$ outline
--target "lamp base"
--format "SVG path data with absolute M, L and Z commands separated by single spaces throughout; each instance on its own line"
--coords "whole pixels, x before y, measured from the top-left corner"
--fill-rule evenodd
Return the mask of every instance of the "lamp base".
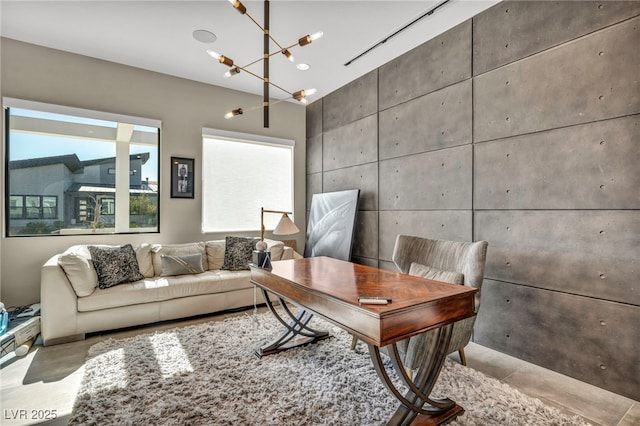
M 271 252 L 264 250 L 253 250 L 253 264 L 258 267 L 264 269 L 271 270 L 272 266 L 270 258 L 271 258 Z

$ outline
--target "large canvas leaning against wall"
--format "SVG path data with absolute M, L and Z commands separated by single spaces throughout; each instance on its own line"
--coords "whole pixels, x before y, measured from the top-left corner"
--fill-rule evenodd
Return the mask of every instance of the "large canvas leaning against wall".
M 347 261 L 351 260 L 351 255 L 358 207 L 359 189 L 354 189 L 334 192 L 313 194 L 307 229 L 304 257 L 326 256 Z

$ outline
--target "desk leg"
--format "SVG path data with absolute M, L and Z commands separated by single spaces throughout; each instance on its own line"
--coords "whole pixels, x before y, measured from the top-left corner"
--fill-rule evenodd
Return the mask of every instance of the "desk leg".
M 463 409 L 453 401 L 449 399 L 434 399 L 429 396 L 437 380 L 447 354 L 446 352 L 451 338 L 452 324 L 440 328 L 429 334 L 431 351 L 425 355 L 413 380 L 407 375 L 395 343 L 388 346 L 390 356 L 394 369 L 408 390 L 404 396 L 392 382 L 383 364 L 379 347 L 369 344 L 369 350 L 376 372 L 385 385 L 401 403 L 397 410 L 388 422 L 388 425 L 437 425 L 446 423 L 463 413 Z
M 287 306 L 284 300 L 280 299 L 280 303 L 289 318 L 289 322 L 282 317 L 275 308 L 269 296 L 268 292 L 263 289 L 263 293 L 267 306 L 272 313 L 285 328 L 284 332 L 277 339 L 271 343 L 255 350 L 256 355 L 260 357 L 277 353 L 295 347 L 317 342 L 330 337 L 329 332 L 316 330 L 311 328 L 307 325 L 313 316 L 313 314 L 305 309 L 301 309 L 294 315 Z

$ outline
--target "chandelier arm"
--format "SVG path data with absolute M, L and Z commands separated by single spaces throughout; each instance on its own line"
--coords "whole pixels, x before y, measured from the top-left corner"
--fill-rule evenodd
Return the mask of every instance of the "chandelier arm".
M 253 61 L 243 67 L 238 67 L 242 69 L 253 65 L 264 60 L 264 58 L 260 58 L 258 59 Z
M 285 47 L 280 50 L 282 50 L 287 49 L 285 50 L 291 49 L 295 47 L 298 47 L 299 45 L 299 43 L 297 42 L 289 46 Z
M 244 68 L 244 67 L 237 66 L 237 68 L 238 68 L 243 71 L 250 75 L 251 75 L 263 81 L 263 83 L 265 79 L 257 74 Z M 269 80 L 269 85 L 273 86 L 290 95 L 293 96 L 293 93 L 274 83 L 270 81 Z
M 297 46 L 299 45 L 297 43 L 286 47 L 284 47 L 279 50 L 269 53 L 269 57 L 271 57 L 282 53 L 283 50 L 287 50 Z M 247 67 L 251 66 L 264 60 L 264 58 L 259 58 L 241 67 L 239 65 L 238 68 L 243 69 Z M 276 44 L 278 44 L 277 41 Z
M 259 110 L 263 108 L 263 105 L 258 105 L 248 108 L 243 108 L 243 114 L 254 111 Z M 282 102 L 286 101 L 292 98 L 281 98 L 269 103 L 272 106 Z
M 269 84 L 279 89 L 292 96 L 293 96 L 293 93 L 272 82 L 270 81 L 269 80 Z
M 244 14 L 254 23 L 257 25 L 264 34 L 265 28 L 261 25 L 260 25 L 248 12 Z
M 238 66 L 237 68 L 238 68 L 243 71 L 250 75 L 251 75 L 261 80 L 263 80 L 265 79 L 261 76 L 253 72 L 248 70 L 243 67 Z

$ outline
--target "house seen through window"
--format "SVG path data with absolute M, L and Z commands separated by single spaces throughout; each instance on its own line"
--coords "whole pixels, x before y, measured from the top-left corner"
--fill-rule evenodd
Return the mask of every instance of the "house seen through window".
M 104 233 L 158 232 L 159 205 L 158 200 L 159 147 L 160 121 L 6 98 L 3 101 L 7 123 L 6 148 L 8 163 L 6 186 L 8 213 L 6 220 L 6 236 L 58 235 Z

